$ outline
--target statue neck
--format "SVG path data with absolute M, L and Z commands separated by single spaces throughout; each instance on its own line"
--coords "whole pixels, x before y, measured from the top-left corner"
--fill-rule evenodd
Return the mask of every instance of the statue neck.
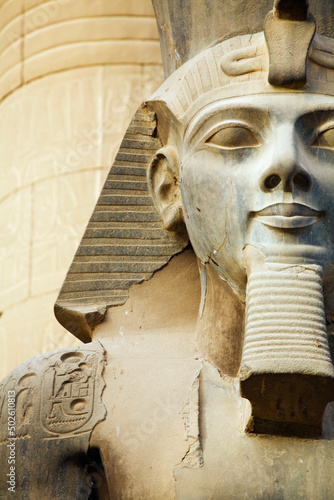
M 200 264 L 201 279 L 202 287 L 202 298 L 200 311 L 197 323 L 197 341 L 200 352 L 203 358 L 210 362 L 221 374 L 236 377 L 238 374 L 241 359 L 244 329 L 244 322 L 245 306 L 240 300 L 227 283 L 220 278 L 215 270 L 208 264 Z

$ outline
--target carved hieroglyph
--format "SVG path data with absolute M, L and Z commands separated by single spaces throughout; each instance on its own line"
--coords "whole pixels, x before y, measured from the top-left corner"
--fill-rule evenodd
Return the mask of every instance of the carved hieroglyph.
M 3 420 L 7 419 L 10 409 L 14 408 L 12 420 L 1 426 L 0 448 L 3 463 L 9 464 L 8 444 L 13 445 L 15 460 L 16 479 L 15 492 L 23 497 L 31 499 L 41 496 L 43 498 L 60 498 L 64 495 L 76 496 L 80 488 L 88 494 L 91 488 L 79 460 L 73 461 L 73 467 L 77 470 L 75 479 L 70 467 L 65 466 L 66 460 L 73 460 L 71 457 L 87 454 L 91 432 L 98 422 L 105 418 L 106 411 L 101 399 L 104 383 L 102 374 L 105 366 L 105 355 L 100 343 L 96 342 L 81 348 L 69 349 L 40 356 L 22 365 L 11 373 L 2 383 L 0 409 Z M 63 480 L 57 486 L 48 478 L 61 476 Z M 12 399 L 16 402 L 9 408 L 8 401 Z

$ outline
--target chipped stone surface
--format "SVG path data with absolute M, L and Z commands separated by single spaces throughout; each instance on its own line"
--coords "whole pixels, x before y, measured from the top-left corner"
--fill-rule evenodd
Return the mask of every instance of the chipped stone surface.
M 182 409 L 182 416 L 184 420 L 186 432 L 187 440 L 189 448 L 180 465 L 180 466 L 184 467 L 197 468 L 203 465 L 202 449 L 200 439 L 200 407 L 199 403 L 200 393 L 200 371 L 199 371 L 188 393 L 186 401 Z
M 222 377 L 205 362 L 201 372 L 201 394 L 200 398 L 201 418 L 200 434 L 203 451 L 203 466 L 199 468 L 175 468 L 174 473 L 176 481 L 176 500 L 190 499 L 195 500 L 218 500 L 225 498 L 236 500 L 243 498 L 254 500 L 262 500 L 282 498 L 300 498 L 311 500 L 331 500 L 334 484 L 330 464 L 334 456 L 333 425 L 333 406 L 328 407 L 325 416 L 327 430 L 325 439 L 308 439 L 292 438 L 263 435 L 246 435 L 243 430 L 241 415 L 243 411 L 243 402 L 238 392 L 238 379 Z

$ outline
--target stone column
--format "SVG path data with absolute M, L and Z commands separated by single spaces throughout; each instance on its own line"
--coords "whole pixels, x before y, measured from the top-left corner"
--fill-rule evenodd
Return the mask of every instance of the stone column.
M 128 123 L 139 104 L 157 88 L 162 80 L 159 43 L 153 11 L 149 0 L 0 0 L 0 144 L 1 158 L 0 181 L 0 335 L 2 358 L 0 378 L 22 361 L 45 351 L 77 344 L 76 340 L 58 324 L 53 315 L 53 305 L 59 290 Z

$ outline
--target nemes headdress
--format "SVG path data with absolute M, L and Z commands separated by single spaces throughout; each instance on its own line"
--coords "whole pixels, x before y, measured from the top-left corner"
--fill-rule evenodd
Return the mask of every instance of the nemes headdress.
M 151 278 L 154 272 L 164 266 L 172 256 L 184 249 L 188 243 L 187 235 L 165 229 L 149 192 L 147 180 L 147 171 L 156 153 L 166 142 L 167 133 L 160 125 L 165 112 L 184 123 L 207 103 L 219 99 L 249 94 L 279 92 L 309 92 L 334 95 L 334 1 L 324 0 L 286 0 L 262 0 L 211 0 L 207 1 L 181 0 L 153 0 L 159 30 L 164 69 L 166 80 L 152 98 L 140 107 L 128 128 L 81 242 L 66 277 L 55 306 L 56 317 L 62 325 L 84 342 L 90 341 L 94 327 L 101 322 L 108 307 L 125 304 L 131 285 Z

